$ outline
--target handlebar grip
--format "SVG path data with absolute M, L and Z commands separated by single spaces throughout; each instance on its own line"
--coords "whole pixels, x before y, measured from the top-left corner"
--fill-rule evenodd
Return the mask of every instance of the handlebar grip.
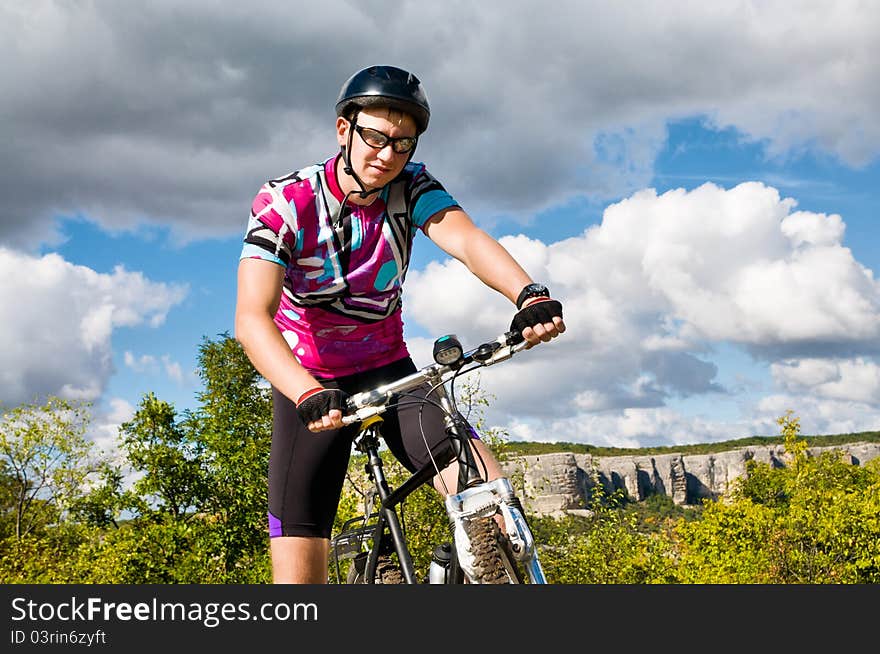
M 521 333 L 514 330 L 509 330 L 511 331 L 505 332 L 505 338 L 508 345 L 517 345 L 525 340 Z

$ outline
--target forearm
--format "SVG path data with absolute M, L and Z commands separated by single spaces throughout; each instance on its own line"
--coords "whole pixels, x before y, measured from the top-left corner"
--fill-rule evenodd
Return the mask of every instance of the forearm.
M 261 375 L 283 394 L 294 401 L 305 391 L 320 384 L 296 359 L 271 317 L 266 314 L 254 313 L 246 313 L 235 317 L 236 338 L 241 344 L 250 361 Z
M 514 305 L 521 290 L 533 281 L 523 268 L 518 264 L 503 246 L 483 231 L 479 230 L 471 235 L 464 246 L 461 260 L 475 276 L 488 286 L 499 292 L 509 299 Z

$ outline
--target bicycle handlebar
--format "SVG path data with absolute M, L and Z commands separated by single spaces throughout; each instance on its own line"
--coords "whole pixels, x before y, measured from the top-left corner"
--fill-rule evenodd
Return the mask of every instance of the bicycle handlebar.
M 441 378 L 443 382 L 469 363 L 477 363 L 480 367 L 493 365 L 509 359 L 514 355 L 528 346 L 528 342 L 524 340 L 519 332 L 507 331 L 494 340 L 482 344 L 467 352 L 454 364 L 445 365 L 437 363 L 430 364 L 407 376 L 370 390 L 352 395 L 347 402 L 348 414 L 341 419 L 344 424 L 349 425 L 366 419 L 384 412 L 393 395 L 410 391 L 420 386 L 429 379 Z

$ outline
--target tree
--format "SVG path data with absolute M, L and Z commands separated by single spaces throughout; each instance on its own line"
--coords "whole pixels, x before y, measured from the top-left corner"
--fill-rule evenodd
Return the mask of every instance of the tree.
M 204 446 L 192 437 L 185 428 L 178 424 L 176 412 L 171 404 L 157 399 L 152 392 L 143 397 L 138 410 L 131 420 L 121 425 L 122 446 L 132 467 L 142 475 L 133 485 L 133 492 L 141 500 L 135 508 L 143 513 L 155 510 L 175 520 L 185 519 L 203 507 L 208 500 L 208 485 L 203 460 Z M 112 474 L 108 481 L 113 481 Z
M 9 496 L 15 538 L 19 540 L 31 533 L 62 520 L 71 506 L 85 491 L 87 478 L 98 470 L 98 465 L 91 457 L 91 445 L 84 436 L 88 421 L 87 405 L 72 403 L 56 397 L 49 397 L 45 405 L 23 405 L 8 412 L 0 418 L 0 455 L 4 465 L 5 491 Z
M 204 384 L 204 390 L 198 394 L 200 407 L 187 415 L 184 427 L 202 449 L 207 482 L 211 485 L 204 509 L 217 523 L 217 548 L 221 550 L 228 581 L 252 582 L 255 574 L 264 575 L 267 554 L 267 488 L 268 464 L 272 427 L 272 405 L 270 387 L 252 365 L 240 344 L 226 332 L 215 340 L 204 338 L 199 350 L 199 374 Z
M 89 527 L 104 528 L 111 527 L 118 528 L 117 519 L 123 509 L 134 504 L 132 492 L 122 490 L 124 476 L 118 467 L 106 462 L 100 464 L 98 474 L 100 482 L 92 487 L 85 495 L 72 503 L 70 512 L 76 521 Z

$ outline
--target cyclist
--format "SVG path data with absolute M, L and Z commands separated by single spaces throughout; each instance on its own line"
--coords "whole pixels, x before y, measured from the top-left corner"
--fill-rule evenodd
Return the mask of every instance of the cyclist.
M 330 536 L 357 425 L 342 427 L 342 409 L 347 396 L 416 371 L 403 338 L 401 294 L 415 231 L 420 230 L 443 250 L 463 263 L 482 281 L 517 305 L 510 327 L 521 332 L 529 347 L 551 340 L 565 330 L 560 302 L 534 281 L 499 243 L 478 227 L 423 164 L 411 161 L 420 136 L 428 126 L 431 109 L 417 76 L 393 66 L 372 66 L 356 72 L 343 84 L 337 100 L 335 129 L 340 151 L 326 160 L 264 183 L 254 198 L 239 262 L 234 334 L 258 372 L 271 383 L 273 394 L 273 428 L 269 470 L 269 533 L 274 583 L 326 583 Z M 444 450 L 444 422 L 440 410 L 425 402 L 402 401 L 398 409 L 384 414 L 383 434 L 390 451 L 411 472 L 429 460 L 425 440 L 435 454 Z M 483 443 L 474 438 L 473 447 L 485 465 L 487 479 L 499 478 L 502 471 Z M 450 492 L 456 492 L 454 463 L 442 473 Z M 443 484 L 438 477 L 434 485 L 442 492 Z

